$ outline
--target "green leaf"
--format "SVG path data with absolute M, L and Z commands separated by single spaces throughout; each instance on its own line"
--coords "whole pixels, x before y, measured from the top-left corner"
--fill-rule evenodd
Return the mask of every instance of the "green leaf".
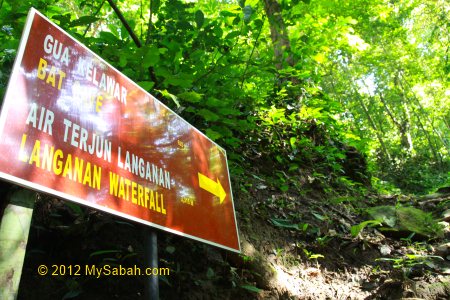
M 219 133 L 213 130 L 208 128 L 207 130 L 206 128 L 206 134 L 210 139 L 215 140 L 216 140 L 222 137 L 223 136 Z
M 212 268 L 208 268 L 207 271 L 206 276 L 208 279 L 212 279 L 213 278 L 215 274 L 213 269 Z
M 96 256 L 97 256 L 105 254 L 119 253 L 122 251 L 118 250 L 102 250 L 94 252 L 89 255 L 89 258 Z
M 366 226 L 377 225 L 381 225 L 382 223 L 381 221 L 377 220 L 370 220 L 362 222 L 360 224 L 352 226 L 351 229 L 351 233 L 352 237 L 356 237 Z
M 179 102 L 177 97 L 174 95 L 170 93 L 166 90 L 155 90 L 159 92 L 163 95 L 163 97 L 172 99 L 173 100 L 177 107 L 178 109 L 181 106 Z
M 63 8 L 60 7 L 56 5 L 48 5 L 46 8 L 46 15 L 52 14 L 50 15 L 57 14 L 61 14 L 63 12 Z
M 197 10 L 195 14 L 195 19 L 197 26 L 197 28 L 201 28 L 203 26 L 205 18 L 203 12 L 201 10 Z
M 128 226 L 132 228 L 135 228 L 135 226 L 131 223 L 123 221 L 116 220 L 115 223 L 119 224 L 120 225 Z
M 233 136 L 233 132 L 226 126 L 220 126 L 214 125 L 216 126 L 212 126 L 211 129 L 217 132 L 222 136 L 227 137 L 231 137 Z
M 234 149 L 238 148 L 242 143 L 242 140 L 237 138 L 231 137 L 233 138 L 229 138 L 225 139 L 225 143 L 229 146 Z M 235 158 L 238 159 L 240 158 Z
M 293 149 L 296 149 L 297 147 L 296 143 L 297 139 L 298 138 L 292 137 L 290 139 L 290 144 Z
M 128 259 L 129 258 L 137 256 L 137 253 L 129 253 L 127 254 L 122 257 L 121 256 L 121 261 L 124 261 Z
M 65 202 L 65 205 L 71 209 L 75 214 L 79 216 L 84 214 L 83 213 L 82 208 L 78 205 L 74 203 L 68 202 L 69 201 Z
M 293 163 L 291 164 L 289 164 L 289 171 L 291 172 L 295 171 L 299 169 L 299 166 L 297 164 Z
M 168 52 L 168 49 L 163 47 L 164 48 L 160 48 L 158 49 L 159 53 L 164 55 L 164 54 Z
M 71 14 L 69 13 L 62 15 L 57 15 L 53 16 L 53 19 L 59 21 L 59 25 L 62 26 L 67 26 L 65 25 L 70 24 Z
M 151 67 L 149 66 L 154 66 L 158 63 L 160 59 L 159 52 L 158 48 L 155 46 L 150 46 L 146 52 L 143 58 L 143 67 L 146 68 Z
M 226 35 L 225 39 L 233 39 L 240 35 L 240 31 L 232 31 Z
M 226 17 L 234 17 L 238 14 L 225 10 L 224 10 L 220 12 L 220 15 Z
M 227 103 L 225 101 L 217 99 L 217 98 L 212 97 L 208 97 L 206 101 L 206 106 L 211 107 L 225 107 Z
M 158 12 L 160 5 L 160 0 L 152 0 L 151 3 L 152 14 L 156 14 Z
M 200 109 L 197 114 L 201 116 L 207 121 L 216 121 L 220 119 L 220 117 L 218 115 L 207 109 Z
M 69 27 L 73 27 L 82 26 L 88 25 L 97 21 L 101 19 L 100 18 L 92 16 L 83 16 L 78 19 L 71 22 L 70 21 Z
M 167 246 L 165 250 L 170 254 L 173 254 L 176 250 L 177 249 L 173 246 Z
M 104 41 L 108 43 L 118 43 L 116 42 L 120 41 L 118 37 L 116 37 L 113 33 L 105 31 L 101 31 L 99 35 L 99 38 Z
M 257 20 L 253 20 L 255 21 L 253 22 L 256 28 L 261 28 L 261 27 L 263 24 L 264 23 L 263 20 L 259 19 L 255 19 Z
M 328 218 L 326 217 L 314 212 L 312 212 L 313 216 L 317 218 L 317 219 L 321 221 L 324 221 Z
M 355 25 L 359 22 L 358 21 L 349 16 L 350 17 L 346 17 L 344 20 L 349 24 Z
M 136 83 L 145 90 L 148 91 L 150 91 L 154 85 L 154 82 L 150 81 L 140 81 Z
M 119 58 L 119 66 L 121 67 L 125 67 L 127 65 L 128 61 L 128 59 L 123 55 L 122 54 Z
M 231 108 L 223 107 L 225 108 L 220 108 L 216 111 L 222 115 L 228 116 L 229 115 L 234 116 L 241 115 L 241 112 L 239 110 Z
M 192 103 L 197 103 L 201 101 L 203 95 L 193 91 L 189 91 L 191 92 L 184 92 L 177 95 L 178 97 L 179 98 L 185 101 Z
M 278 227 L 298 230 L 299 228 L 299 224 L 296 224 L 292 223 L 292 221 L 285 219 L 272 218 L 269 220 L 273 223 L 272 224 Z
M 158 279 L 166 284 L 171 287 L 172 287 L 172 283 L 171 285 L 169 281 L 167 277 L 168 276 L 160 275 L 159 274 Z
M 302 227 L 302 231 L 304 231 L 304 232 L 308 229 L 309 225 L 308 223 L 304 223 L 301 227 Z M 300 224 L 299 225 L 300 227 Z
M 181 78 L 173 77 L 168 77 L 170 78 L 166 78 L 166 83 L 175 86 L 179 86 L 184 88 L 188 88 L 191 86 L 192 82 L 192 80 L 190 79 Z
M 262 289 L 260 289 L 254 286 L 248 285 L 241 285 L 241 288 L 245 289 L 252 292 L 258 293 L 262 291 Z
M 78 296 L 82 293 L 81 289 L 74 289 L 76 290 L 71 290 L 64 295 L 62 299 L 63 300 L 70 299 L 74 298 Z

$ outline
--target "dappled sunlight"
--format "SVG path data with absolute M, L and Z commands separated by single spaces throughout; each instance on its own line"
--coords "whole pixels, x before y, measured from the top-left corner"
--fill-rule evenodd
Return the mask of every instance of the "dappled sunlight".
M 146 261 L 148 232 L 157 230 L 159 263 L 169 268 L 172 274 L 158 277 L 161 299 L 308 299 L 449 298 L 450 248 L 448 244 L 450 213 L 450 104 L 449 21 L 450 4 L 448 0 L 257 1 L 123 0 L 119 1 L 39 0 L 42 14 L 32 8 L 29 20 L 24 21 L 31 2 L 0 2 L 0 94 L 6 92 L 0 123 L 0 177 L 12 183 L 40 191 L 31 228 L 34 234 L 23 276 L 20 299 L 112 298 L 141 299 L 144 295 L 144 277 L 76 277 L 67 273 L 58 279 L 37 276 L 35 264 L 52 263 L 139 265 Z M 4 195 L 18 189 L 10 184 L 0 183 Z M 83 209 L 65 200 L 89 207 Z

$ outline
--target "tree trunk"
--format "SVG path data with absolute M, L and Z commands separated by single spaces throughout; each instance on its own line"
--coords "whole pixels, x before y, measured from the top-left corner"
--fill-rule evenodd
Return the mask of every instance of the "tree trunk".
M 409 122 L 406 118 L 400 122 L 399 122 L 393 114 L 388 105 L 381 94 L 379 94 L 380 101 L 381 101 L 385 109 L 385 110 L 398 130 L 401 136 L 401 145 L 409 151 L 413 151 L 413 146 L 411 137 L 409 131 Z
M 442 160 L 440 155 L 434 146 L 430 135 L 426 129 L 425 128 L 422 122 L 420 116 L 419 118 L 418 114 L 414 114 L 416 115 L 417 122 L 422 131 L 427 139 L 429 144 L 429 147 L 431 151 L 436 162 L 442 164 Z
M 429 117 L 420 101 L 415 94 L 410 85 L 408 81 L 402 76 L 402 80 L 399 81 L 401 87 L 403 91 L 403 95 L 407 95 L 407 91 L 412 94 L 412 98 L 407 96 L 405 98 L 409 100 L 411 99 L 415 101 L 419 108 L 420 113 L 425 117 L 432 129 L 432 130 L 439 139 L 444 146 L 448 149 L 450 149 L 450 147 L 447 141 L 443 136 L 441 132 L 434 126 L 434 122 Z M 449 127 L 449 126 L 448 122 L 446 118 L 443 118 L 444 123 Z M 404 85 L 405 83 L 408 89 L 408 90 L 406 90 Z M 417 117 L 417 115 L 419 114 L 415 113 Z
M 380 134 L 380 132 L 377 127 L 370 114 L 360 95 L 355 90 L 354 93 L 356 93 L 356 97 L 368 120 L 375 132 L 378 140 L 380 143 L 382 151 L 383 157 L 384 158 L 390 160 L 390 155 L 389 153 L 382 137 Z
M 273 45 L 274 49 L 275 61 L 276 68 L 279 70 L 283 68 L 283 63 L 285 59 L 289 66 L 294 66 L 294 60 L 291 52 L 291 48 L 287 29 L 282 16 L 282 9 L 279 3 L 275 0 L 264 0 L 264 6 L 265 12 L 268 18 L 270 26 L 271 38 Z

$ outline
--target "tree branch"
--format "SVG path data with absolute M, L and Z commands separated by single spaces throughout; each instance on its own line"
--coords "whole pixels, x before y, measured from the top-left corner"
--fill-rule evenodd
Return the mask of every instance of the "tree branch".
M 153 2 L 154 1 L 150 0 L 149 17 L 147 32 L 146 41 L 145 39 L 145 43 L 147 46 L 150 42 L 151 34 L 152 21 L 152 17 L 153 11 L 152 10 Z
M 102 2 L 94 14 L 94 16 L 98 15 L 106 0 L 103 0 Z M 86 36 L 87 33 L 91 27 L 92 23 L 90 23 L 86 28 L 84 32 L 83 37 Z
M 112 1 L 114 0 L 107 0 L 110 5 L 113 9 L 124 26 L 130 35 L 137 47 L 140 48 L 142 45 L 141 41 L 139 39 L 134 32 L 128 23 L 125 19 L 123 15 L 120 11 L 116 4 Z
M 398 129 L 402 134 L 403 130 L 401 125 L 397 120 L 391 111 L 389 107 L 384 99 L 384 98 L 381 93 L 379 95 L 378 93 L 381 103 L 382 101 L 383 107 L 384 105 L 385 110 L 388 114 L 394 124 Z
M 215 60 L 214 64 L 207 72 L 201 75 L 201 76 L 194 80 L 193 85 L 194 86 L 201 80 L 209 75 L 214 71 L 217 66 L 219 61 L 224 57 L 224 55 L 220 56 L 216 61 L 215 59 L 217 55 L 219 52 L 217 49 L 215 55 L 214 53 L 213 61 Z
M 127 30 L 137 47 L 139 48 L 143 47 L 141 42 L 129 25 L 122 14 L 119 9 L 113 1 L 114 0 L 107 0 Z M 158 85 L 158 81 L 155 73 L 153 67 L 149 67 L 148 70 L 150 74 L 150 76 L 152 80 L 155 84 L 155 89 Z
M 245 77 L 249 64 L 249 63 L 251 59 L 255 49 L 258 43 L 259 38 L 262 31 L 263 26 L 264 26 L 265 19 L 263 16 L 263 21 L 260 28 L 254 43 L 252 50 L 248 59 L 246 63 L 244 71 L 242 77 L 241 85 L 241 89 L 242 89 L 245 81 Z
M 382 153 L 385 157 L 386 158 L 390 160 L 390 155 L 385 144 L 380 132 L 371 116 L 371 115 L 368 109 L 361 98 L 360 94 L 352 87 L 354 93 L 370 124 L 374 130 L 378 140 L 382 149 Z

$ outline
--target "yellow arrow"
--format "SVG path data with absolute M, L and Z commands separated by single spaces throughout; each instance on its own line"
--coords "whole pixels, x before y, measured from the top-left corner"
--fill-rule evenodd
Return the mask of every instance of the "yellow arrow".
M 199 183 L 200 188 L 201 188 L 207 191 L 216 196 L 220 198 L 220 203 L 221 205 L 226 196 L 226 193 L 221 184 L 219 180 L 215 181 L 200 173 L 198 173 Z

